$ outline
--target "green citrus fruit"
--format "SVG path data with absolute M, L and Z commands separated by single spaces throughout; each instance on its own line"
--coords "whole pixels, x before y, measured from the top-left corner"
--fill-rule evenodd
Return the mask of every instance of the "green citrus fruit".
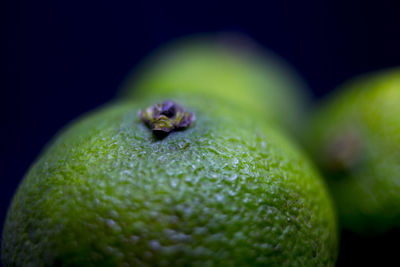
M 249 117 L 245 111 L 236 109 L 236 105 L 206 97 L 171 93 L 168 97 L 195 114 L 196 120 L 186 129 L 173 132 L 163 138 L 156 138 L 139 118 L 138 111 L 165 99 L 155 96 L 135 101 L 115 102 L 88 114 L 63 130 L 47 147 L 31 168 L 17 191 L 10 208 L 3 233 L 2 256 L 5 266 L 169 266 L 259 265 L 278 266 L 333 266 L 336 258 L 337 240 L 335 215 L 323 183 L 308 159 L 280 133 L 256 119 Z
M 302 123 L 307 104 L 306 86 L 302 80 L 284 59 L 273 53 L 263 49 L 250 39 L 244 36 L 228 34 L 215 35 L 210 34 L 184 38 L 173 41 L 162 47 L 151 57 L 144 62 L 124 84 L 122 97 L 136 98 L 155 93 L 187 92 L 198 94 L 216 99 L 225 99 L 237 104 L 240 108 L 244 108 L 263 115 L 265 120 L 272 122 L 290 132 L 296 134 Z
M 400 69 L 393 69 L 360 77 L 344 85 L 339 92 L 326 101 L 315 113 L 310 132 L 308 146 L 312 154 L 326 175 L 330 187 L 339 209 L 340 218 L 344 227 L 362 233 L 378 233 L 400 225 Z

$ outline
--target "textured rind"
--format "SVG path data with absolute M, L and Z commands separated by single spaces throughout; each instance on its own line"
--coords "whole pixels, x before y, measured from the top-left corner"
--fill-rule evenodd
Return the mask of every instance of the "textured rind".
M 162 99 L 142 100 L 138 102 L 119 102 L 102 108 L 75 122 L 55 138 L 28 172 L 15 197 L 10 208 L 3 235 L 2 255 L 5 266 L 46 266 L 51 265 L 74 266 L 143 266 L 147 265 L 162 266 L 266 265 L 271 266 L 333 266 L 336 258 L 337 237 L 334 211 L 322 181 L 306 157 L 278 133 L 227 105 L 198 97 L 169 97 L 196 113 L 196 123 L 185 131 L 175 132 L 161 140 L 156 140 L 138 118 L 137 111 Z
M 308 147 L 317 162 L 324 171 L 339 210 L 340 220 L 345 228 L 361 233 L 368 234 L 383 232 L 391 228 L 400 226 L 400 69 L 393 69 L 362 76 L 342 86 L 338 93 L 327 99 L 315 113 L 309 132 Z M 339 174 L 326 169 L 323 163 L 326 146 L 336 137 L 350 132 L 358 138 L 358 151 L 354 166 Z
M 175 40 L 163 46 L 155 53 L 140 65 L 123 85 L 121 94 L 123 98 L 136 98 L 141 96 L 184 91 L 196 95 L 200 94 L 215 99 L 223 99 L 240 105 L 242 109 L 262 114 L 264 120 L 272 122 L 276 125 L 296 135 L 298 129 L 303 123 L 307 106 L 308 97 L 305 90 L 306 84 L 284 59 L 266 49 L 262 49 L 245 36 L 227 36 L 214 34 L 204 34 Z

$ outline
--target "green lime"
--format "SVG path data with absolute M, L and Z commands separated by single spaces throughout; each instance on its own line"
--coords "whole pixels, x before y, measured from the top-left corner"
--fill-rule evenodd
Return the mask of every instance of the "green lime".
M 190 93 L 177 95 L 172 93 L 167 97 L 184 108 L 186 117 L 194 113 L 195 119 L 183 129 L 177 129 L 162 138 L 157 138 L 139 117 L 146 117 L 147 108 L 166 99 L 152 96 L 133 101 L 119 101 L 101 108 L 74 122 L 57 135 L 30 169 L 15 195 L 7 217 L 2 242 L 2 258 L 6 266 L 175 266 L 256 265 L 279 266 L 334 266 L 337 250 L 337 238 L 335 214 L 323 183 L 306 156 L 281 134 L 269 126 L 248 116 L 247 112 L 236 109 L 234 104 Z M 174 117 L 179 109 L 175 106 L 162 111 L 167 118 L 163 125 L 176 125 Z
M 393 69 L 359 77 L 346 84 L 335 94 L 325 101 L 315 113 L 309 133 L 308 147 L 321 168 L 324 172 L 338 207 L 341 221 L 344 227 L 360 233 L 378 233 L 400 225 L 400 69 Z
M 124 83 L 121 97 L 137 99 L 147 95 L 162 94 L 176 92 L 191 92 L 196 95 L 201 95 L 215 99 L 227 100 L 236 104 L 238 109 L 244 109 L 263 116 L 263 120 L 269 121 L 291 133 L 296 134 L 304 120 L 307 103 L 306 85 L 303 81 L 285 60 L 274 53 L 260 47 L 253 41 L 245 36 L 228 34 L 209 34 L 183 38 L 172 41 L 168 44 L 163 46 L 153 55 L 144 61 Z

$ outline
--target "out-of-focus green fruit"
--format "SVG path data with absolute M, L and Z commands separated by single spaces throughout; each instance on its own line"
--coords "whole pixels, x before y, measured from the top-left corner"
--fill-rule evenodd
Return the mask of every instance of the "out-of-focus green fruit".
M 13 200 L 3 232 L 2 255 L 5 266 L 138 266 L 142 265 L 169 266 L 247 266 L 333 266 L 336 258 L 337 240 L 336 223 L 331 201 L 320 178 L 306 157 L 279 133 L 247 115 L 246 110 L 237 110 L 235 104 L 197 95 L 181 97 L 171 93 L 167 98 L 178 102 L 196 115 L 196 122 L 185 130 L 174 132 L 163 139 L 156 139 L 148 128 L 138 119 L 137 111 L 164 99 L 157 95 L 132 102 L 118 102 L 102 108 L 75 122 L 56 137 L 30 169 Z
M 236 104 L 240 108 L 244 108 L 260 114 L 267 120 L 293 133 L 302 125 L 308 98 L 303 81 L 287 63 L 277 55 L 262 49 L 251 40 L 243 36 L 237 36 L 226 34 L 213 35 L 209 34 L 174 41 L 163 47 L 142 65 L 125 83 L 122 97 L 133 98 L 155 93 L 159 94 L 186 91 L 217 99 L 228 100 Z
M 344 85 L 338 93 L 326 101 L 315 113 L 309 136 L 308 146 L 315 159 L 324 172 L 338 207 L 341 221 L 344 227 L 362 233 L 376 233 L 400 226 L 400 69 L 394 69 L 360 77 Z

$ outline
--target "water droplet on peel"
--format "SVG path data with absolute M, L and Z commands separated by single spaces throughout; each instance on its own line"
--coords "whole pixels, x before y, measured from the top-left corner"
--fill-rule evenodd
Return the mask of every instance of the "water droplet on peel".
M 154 249 L 152 250 L 157 250 L 161 248 L 161 247 L 160 243 L 156 240 L 153 240 L 149 241 L 149 243 L 150 248 Z
M 114 210 L 110 210 L 109 212 L 109 216 L 113 218 L 119 217 L 118 216 L 118 212 Z
M 121 227 L 113 220 L 112 219 L 108 219 L 106 222 L 107 226 L 111 228 L 112 230 L 117 231 L 121 231 Z
M 236 194 L 236 192 L 232 190 L 229 190 L 228 194 L 231 196 L 235 196 Z
M 130 237 L 132 241 L 136 242 L 135 243 L 139 241 L 141 239 L 137 236 L 134 235 Z
M 176 180 L 172 180 L 170 183 L 170 185 L 172 188 L 176 188 L 177 184 L 177 181 Z
M 229 179 L 231 181 L 235 181 L 238 177 L 238 175 L 237 174 L 233 174 Z

